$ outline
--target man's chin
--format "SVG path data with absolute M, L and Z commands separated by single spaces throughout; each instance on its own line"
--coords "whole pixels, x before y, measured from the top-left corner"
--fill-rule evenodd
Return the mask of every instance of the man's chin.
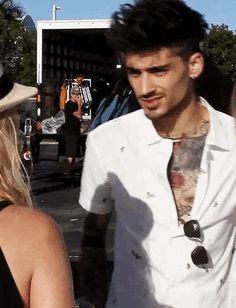
M 144 110 L 144 113 L 146 117 L 150 120 L 155 121 L 153 120 L 157 120 L 163 117 L 161 114 L 153 110 L 153 111 L 148 110 Z

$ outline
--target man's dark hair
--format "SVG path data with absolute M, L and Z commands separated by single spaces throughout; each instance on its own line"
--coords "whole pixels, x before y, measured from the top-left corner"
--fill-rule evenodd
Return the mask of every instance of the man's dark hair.
M 176 52 L 183 58 L 189 57 L 192 53 L 200 51 L 199 44 L 204 38 L 208 26 L 202 15 L 189 7 L 181 0 L 136 0 L 133 4 L 125 4 L 120 6 L 120 10 L 114 13 L 112 17 L 111 27 L 109 31 L 108 38 L 114 49 L 125 54 L 131 52 L 139 52 L 162 48 L 163 47 L 177 47 Z

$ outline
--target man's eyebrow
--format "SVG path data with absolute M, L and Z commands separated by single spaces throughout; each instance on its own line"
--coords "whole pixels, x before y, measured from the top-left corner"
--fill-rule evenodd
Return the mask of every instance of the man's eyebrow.
M 153 72 L 153 71 L 157 72 L 161 72 L 164 71 L 169 70 L 171 65 L 169 64 L 165 64 L 163 65 L 154 65 L 149 67 L 144 70 L 146 71 Z M 138 72 L 142 70 L 143 69 L 141 69 L 134 67 L 126 66 L 126 70 L 131 72 L 136 71 Z
M 125 67 L 127 71 L 140 71 L 140 69 L 133 67 L 127 66 Z
M 165 71 L 169 69 L 170 69 L 170 64 L 165 64 L 163 65 L 155 65 L 150 67 L 145 70 L 147 71 L 151 71 L 160 72 Z

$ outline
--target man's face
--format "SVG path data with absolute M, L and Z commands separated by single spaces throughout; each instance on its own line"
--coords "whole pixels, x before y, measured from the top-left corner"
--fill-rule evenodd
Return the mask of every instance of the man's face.
M 76 81 L 79 86 L 83 80 L 83 76 L 77 76 L 75 80 Z
M 158 50 L 140 53 L 131 53 L 127 54 L 125 59 L 128 77 L 130 83 L 134 91 L 139 103 L 143 109 L 146 116 L 151 120 L 155 122 L 155 120 L 177 115 L 188 103 L 190 101 L 193 94 L 192 83 L 190 76 L 190 60 L 185 62 L 169 48 L 163 48 Z
M 81 94 L 71 94 L 71 101 L 77 103 L 79 102 L 81 98 L 80 95 Z

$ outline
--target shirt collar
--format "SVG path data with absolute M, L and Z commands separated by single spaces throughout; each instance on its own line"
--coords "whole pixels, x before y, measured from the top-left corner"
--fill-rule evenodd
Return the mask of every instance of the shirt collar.
M 163 139 L 157 132 L 153 125 L 152 121 L 147 118 L 144 113 L 143 109 L 141 109 L 140 112 L 141 119 L 140 120 L 139 127 L 141 139 L 140 140 L 141 144 L 148 146 L 151 145 L 161 142 Z
M 228 150 L 232 147 L 232 136 L 228 136 L 225 129 L 225 123 L 220 115 L 220 112 L 214 109 L 204 98 L 200 97 L 200 102 L 208 109 L 210 122 L 210 128 L 206 140 L 206 144 L 213 147 Z M 140 142 L 144 145 L 148 146 L 162 142 L 164 140 L 171 140 L 169 139 L 165 139 L 160 136 L 157 132 L 153 125 L 151 120 L 146 117 L 142 109 L 140 111 L 140 117 L 141 117 L 139 125 L 140 134 L 141 138 Z
M 226 129 L 226 123 L 222 117 L 223 116 L 220 116 L 221 113 L 213 108 L 204 98 L 200 97 L 200 102 L 207 108 L 209 113 L 210 127 L 206 140 L 206 144 L 212 147 L 217 148 L 228 150 L 232 147 L 233 136 L 232 135 L 228 135 Z M 226 113 L 224 116 L 227 117 Z

